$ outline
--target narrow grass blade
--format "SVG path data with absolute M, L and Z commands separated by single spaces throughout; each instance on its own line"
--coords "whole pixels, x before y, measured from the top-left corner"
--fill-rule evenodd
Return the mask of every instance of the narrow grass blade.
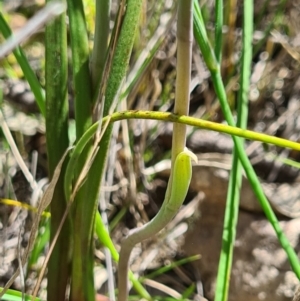
M 141 282 L 142 281 L 145 279 L 152 279 L 169 271 L 177 267 L 200 259 L 202 257 L 199 255 L 194 255 L 189 257 L 188 257 L 171 263 L 170 265 L 160 268 L 149 274 L 144 277 L 141 278 Z
M 215 301 L 226 301 L 228 298 L 230 277 L 233 258 L 234 242 L 235 242 L 239 208 L 240 192 L 242 181 L 242 167 L 239 161 L 237 149 L 234 147 L 232 168 L 230 173 L 230 177 L 226 203 L 222 242 L 222 246 L 217 277 L 217 284 L 216 288 Z M 253 5 L 252 1 L 244 1 L 243 28 L 243 43 L 241 67 L 240 86 L 238 97 L 238 113 L 237 126 L 243 129 L 247 128 L 248 110 L 248 95 L 250 79 L 250 74 L 252 58 L 252 43 L 253 21 Z M 239 140 L 243 143 L 243 139 Z
M 32 266 L 36 264 L 41 254 L 43 254 L 43 249 L 44 251 L 46 246 L 49 242 L 50 240 L 50 219 L 45 219 L 47 220 L 42 220 L 40 225 L 39 226 L 39 232 L 36 238 L 36 240 L 28 261 L 28 269 L 31 269 Z
M 69 145 L 68 138 L 68 102 L 67 98 L 68 76 L 67 47 L 67 39 L 66 16 L 64 12 L 52 22 L 46 26 L 46 45 L 45 64 L 46 68 L 45 73 L 46 84 L 45 88 L 46 92 L 46 132 L 47 148 L 49 171 L 49 177 L 52 178 L 56 167 Z M 66 288 L 69 281 L 69 271 L 70 267 L 69 263 L 71 251 L 70 246 L 71 232 L 71 223 L 68 219 L 61 232 L 51 257 L 48 269 L 48 278 L 47 295 L 48 301 L 60 301 L 65 300 Z M 58 180 L 51 205 L 51 242 L 54 238 L 63 216 L 66 209 L 66 202 L 64 198 L 63 187 L 63 177 L 65 166 L 62 166 L 62 175 Z
M 233 135 L 233 141 L 248 179 L 257 198 L 267 218 L 272 225 L 276 233 L 282 247 L 285 251 L 289 259 L 291 266 L 298 278 L 300 278 L 300 266 L 298 257 L 282 230 L 274 213 L 264 193 L 259 180 L 256 175 L 254 170 L 244 150 L 242 141 L 237 137 Z M 227 102 L 225 88 L 221 76 L 219 67 L 215 59 L 213 62 L 214 57 L 213 52 L 207 39 L 200 8 L 198 2 L 194 0 L 195 11 L 194 22 L 195 20 L 194 27 L 196 40 L 202 52 L 205 61 L 211 73 L 211 76 L 216 93 L 220 101 L 223 113 L 226 117 L 226 120 L 230 126 L 236 126 L 229 106 Z
M 183 123 L 192 126 L 228 134 L 228 135 L 240 137 L 251 140 L 260 141 L 264 143 L 270 144 L 285 148 L 288 148 L 300 151 L 300 143 L 293 141 L 269 135 L 248 130 L 241 129 L 237 127 L 204 120 L 192 117 L 182 115 L 182 116 L 166 112 L 134 110 L 124 111 L 116 112 L 103 118 L 102 123 L 104 126 L 107 122 L 111 123 L 126 119 L 145 119 L 158 120 L 166 122 L 172 122 Z M 83 137 L 79 140 L 74 149 L 71 159 L 72 164 L 68 167 L 70 171 L 73 171 L 73 165 L 78 159 L 80 149 L 84 148 L 86 144 L 95 134 L 99 125 L 99 122 L 95 122 L 86 132 Z
M 101 216 L 99 212 L 96 213 L 95 226 L 95 232 L 100 242 L 107 248 L 108 248 L 111 253 L 113 259 L 117 264 L 119 260 L 119 255 L 103 222 Z M 151 301 L 152 299 L 148 292 L 144 288 L 139 280 L 138 281 L 130 270 L 129 273 L 129 278 L 133 285 L 133 286 L 140 296 L 145 299 Z

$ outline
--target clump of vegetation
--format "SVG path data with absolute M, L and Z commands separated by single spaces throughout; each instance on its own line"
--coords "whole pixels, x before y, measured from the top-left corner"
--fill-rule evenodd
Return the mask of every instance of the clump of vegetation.
M 43 194 L 37 207 L 25 206 L 29 210 L 35 211 L 27 247 L 19 259 L 19 267 L 0 293 L 11 300 L 36 298 L 47 268 L 47 300 L 80 300 L 91 301 L 101 297 L 96 293 L 94 280 L 95 252 L 95 234 L 98 241 L 109 250 L 107 265 L 109 271 L 109 255 L 115 261 L 118 271 L 118 291 L 114 290 L 113 272 L 111 276 L 110 299 L 124 301 L 129 298 L 128 277 L 140 299 L 157 300 L 144 287 L 143 279 L 138 279 L 129 269 L 130 252 L 136 244 L 157 234 L 178 212 L 187 195 L 192 173 L 192 159 L 197 161 L 197 157 L 186 147 L 187 125 L 230 134 L 234 142 L 233 158 L 227 197 L 222 243 L 215 296 L 216 301 L 228 299 L 229 282 L 236 232 L 242 175 L 244 171 L 265 214 L 272 226 L 296 276 L 300 278 L 300 267 L 298 257 L 282 230 L 244 148 L 244 138 L 300 151 L 299 143 L 269 135 L 247 130 L 249 99 L 249 92 L 253 96 L 250 83 L 253 62 L 280 18 L 286 1 L 282 1 L 259 39 L 253 45 L 254 29 L 254 7 L 252 1 L 244 1 L 240 18 L 242 33 L 239 49 L 241 53 L 239 63 L 232 60 L 235 54 L 233 42 L 236 38 L 232 10 L 225 10 L 222 0 L 217 0 L 213 8 L 214 20 L 207 19 L 212 8 L 205 3 L 201 8 L 197 0 L 180 0 L 170 4 L 163 1 L 121 0 L 116 9 L 115 3 L 108 0 L 96 2 L 95 10 L 81 0 L 63 1 L 49 1 L 43 10 L 29 21 L 34 27 L 24 27 L 34 33 L 36 26 L 45 24 L 45 67 L 43 71 L 45 83 L 43 88 L 19 44 L 29 34 L 24 31 L 12 38 L 12 33 L 3 14 L 0 14 L 0 30 L 4 38 L 8 40 L 0 50 L 1 60 L 11 51 L 20 66 L 34 96 L 40 112 L 45 121 L 49 185 Z M 129 120 L 150 120 L 173 122 L 170 177 L 163 204 L 155 217 L 149 222 L 129 232 L 121 241 L 119 254 L 106 223 L 106 209 L 105 192 L 101 183 L 111 182 L 115 163 L 115 152 L 109 150 L 116 141 L 116 136 L 120 131 L 114 125 L 121 120 L 124 149 L 124 159 L 128 173 L 127 201 L 116 217 L 117 223 L 123 218 L 128 208 L 138 200 L 137 181 L 134 176 L 134 146 L 128 128 Z M 219 102 L 215 106 L 216 111 L 221 109 L 227 125 L 207 120 L 213 114 L 213 110 L 206 112 L 201 118 L 189 117 L 192 64 L 193 35 L 209 74 L 212 87 Z M 164 43 L 164 36 L 171 27 L 177 11 L 177 51 L 175 92 L 173 113 L 169 112 L 173 104 L 167 100 L 159 102 L 157 96 L 171 90 L 169 81 L 162 89 L 157 81 L 148 89 L 148 71 L 156 63 L 155 56 Z M 24 269 L 25 264 L 35 262 L 48 242 L 49 248 L 40 270 L 31 295 L 9 289 L 18 275 L 24 280 L 27 273 Z M 23 162 L 1 112 L 0 121 L 4 136 L 34 191 L 38 185 Z M 194 285 L 179 297 L 184 300 L 192 296 Z M 148 162 L 153 163 L 158 156 L 147 149 Z M 224 16 L 228 31 L 228 41 L 223 39 Z M 239 85 L 238 93 L 230 89 L 233 81 Z M 264 18 L 262 14 L 255 14 L 258 24 Z M 69 121 L 70 115 L 74 115 L 75 129 Z M 69 104 L 69 96 L 74 104 L 74 113 Z M 267 0 L 261 11 L 266 11 L 269 5 Z M 9 197 L 5 195 L 4 203 L 9 204 Z M 151 100 L 137 102 L 138 97 Z M 76 137 L 72 141 L 70 131 Z M 141 140 L 147 139 L 141 132 Z M 146 146 L 141 144 L 141 148 L 146 151 Z M 115 23 L 111 30 L 111 19 Z M 101 213 L 97 210 L 100 202 Z M 41 234 L 42 226 L 45 232 Z

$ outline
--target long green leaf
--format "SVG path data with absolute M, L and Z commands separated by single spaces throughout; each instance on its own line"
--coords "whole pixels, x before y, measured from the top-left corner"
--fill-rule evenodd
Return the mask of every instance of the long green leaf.
M 45 88 L 46 92 L 46 130 L 47 148 L 49 171 L 49 177 L 51 178 L 60 159 L 62 157 L 69 145 L 68 138 L 68 108 L 67 93 L 68 81 L 67 48 L 67 32 L 65 19 L 67 15 L 63 14 L 46 27 L 46 84 Z M 70 221 L 68 220 L 64 225 L 50 259 L 48 270 L 48 284 L 47 289 L 49 301 L 61 301 L 65 300 L 66 290 L 69 280 L 70 238 Z M 66 207 L 63 191 L 63 181 L 64 167 L 62 173 L 56 187 L 51 205 L 51 240 L 52 240 L 59 226 Z
M 67 0 L 68 6 L 68 14 L 70 22 L 70 37 L 72 53 L 72 57 L 73 83 L 75 95 L 75 111 L 76 133 L 76 138 L 79 139 L 85 131 L 92 123 L 92 82 L 89 67 L 89 43 L 83 4 L 82 0 Z M 95 294 L 93 272 L 94 263 L 93 262 L 93 244 L 91 240 L 90 227 L 91 216 L 85 214 L 84 208 L 94 205 L 86 202 L 83 188 L 77 194 L 73 207 L 73 223 L 74 227 L 73 246 L 72 275 L 71 277 L 72 281 L 70 297 L 71 300 L 94 300 Z M 89 147 L 82 152 L 77 170 L 75 173 L 78 177 L 88 157 Z
M 218 271 L 215 299 L 217 301 L 226 301 L 228 297 L 230 277 L 233 258 L 233 252 L 237 226 L 239 208 L 240 192 L 242 181 L 242 167 L 240 161 L 239 163 L 238 151 L 234 148 L 232 165 L 227 196 L 223 232 L 221 253 Z M 243 43 L 241 67 L 240 86 L 238 97 L 238 113 L 237 126 L 243 129 L 247 128 L 248 110 L 248 95 L 250 79 L 250 74 L 252 58 L 252 46 L 253 18 L 253 5 L 252 1 L 244 1 L 243 37 Z M 241 143 L 244 143 L 241 138 Z

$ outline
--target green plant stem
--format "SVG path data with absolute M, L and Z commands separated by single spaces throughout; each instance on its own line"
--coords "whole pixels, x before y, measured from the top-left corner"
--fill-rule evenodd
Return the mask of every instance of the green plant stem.
M 40 111 L 43 116 L 45 117 L 46 108 L 45 107 L 45 93 L 40 84 L 27 59 L 21 47 L 18 47 L 12 51 L 25 76 L 28 82 L 37 102 Z M 5 20 L 2 13 L 0 13 L 0 28 L 1 32 L 6 39 L 10 37 L 12 34 L 12 32 L 9 26 Z
M 109 234 L 106 229 L 99 212 L 96 213 L 95 224 L 95 232 L 100 242 L 107 248 L 108 248 L 112 256 L 113 260 L 117 263 L 119 262 L 119 254 L 114 245 Z M 135 277 L 133 273 L 129 270 L 129 278 L 133 285 L 133 286 L 140 296 L 145 299 L 151 301 L 152 299 L 148 292 L 145 289 L 141 284 Z
M 192 28 L 193 21 L 192 6 L 192 1 L 186 1 L 180 0 L 178 3 L 177 37 L 177 71 L 175 93 L 176 91 L 175 100 L 174 113 L 180 115 L 188 115 L 189 111 L 190 89 L 191 70 L 192 48 L 193 35 Z M 186 145 L 186 125 L 184 124 L 174 123 L 173 128 L 172 146 L 171 155 L 172 166 L 173 166 L 176 158 L 179 153 L 183 151 Z M 172 181 L 169 181 L 166 194 L 166 199 L 168 199 L 170 195 L 169 194 L 171 189 Z M 170 179 L 172 179 L 172 169 L 171 167 Z
M 64 13 L 46 27 L 46 103 L 46 131 L 47 147 L 49 170 L 49 177 L 52 178 L 55 168 L 68 147 L 68 113 L 67 90 L 67 33 Z M 58 240 L 51 257 L 48 269 L 48 284 L 47 289 L 49 301 L 61 301 L 65 300 L 66 289 L 69 279 L 70 247 L 70 222 L 68 219 L 61 232 Z M 56 186 L 51 205 L 51 240 L 52 240 L 59 226 L 62 217 L 66 208 L 66 202 L 64 198 L 63 187 L 63 178 L 61 176 Z
M 300 143 L 264 134 L 229 126 L 227 125 L 216 123 L 187 116 L 181 116 L 170 113 L 149 111 L 125 111 L 121 112 L 117 112 L 103 118 L 102 123 L 104 126 L 107 122 L 111 123 L 126 119 L 145 119 L 158 120 L 168 122 L 176 122 L 204 129 L 206 129 L 224 133 L 234 136 L 238 136 L 243 138 L 262 142 L 292 149 L 300 151 Z M 71 194 L 73 177 L 74 177 L 74 172 L 76 168 L 78 160 L 83 150 L 96 133 L 99 126 L 99 121 L 91 126 L 76 144 L 69 161 L 65 175 L 64 190 L 67 199 L 69 199 Z
M 175 268 L 188 263 L 191 262 L 198 260 L 201 258 L 201 255 L 195 255 L 175 261 L 170 263 L 169 265 L 165 266 L 162 267 L 145 276 L 140 278 L 141 281 L 143 281 L 146 279 L 154 279 L 158 276 L 162 275 L 169 271 L 174 269 Z
M 187 194 L 192 174 L 192 169 L 191 160 L 193 157 L 197 162 L 197 157 L 189 151 L 185 150 L 177 155 L 173 168 L 173 178 L 168 181 L 172 183 L 170 196 L 166 196 L 162 206 L 158 213 L 152 220 L 141 227 L 131 230 L 128 236 L 122 240 L 118 268 L 118 288 L 119 292 L 118 299 L 120 301 L 126 301 L 128 297 L 128 289 L 127 284 L 128 280 L 129 260 L 132 249 L 138 243 L 153 236 L 166 226 L 178 212 Z
M 273 227 L 280 243 L 288 256 L 291 266 L 298 278 L 300 278 L 300 267 L 298 258 L 294 250 L 291 246 L 288 240 L 284 234 L 272 209 L 263 191 L 262 187 L 248 158 L 243 147 L 243 144 L 239 137 L 233 136 L 232 138 L 245 172 L 255 194 L 266 216 Z M 205 61 L 211 73 L 211 76 L 214 87 L 221 104 L 222 110 L 228 124 L 234 127 L 235 123 L 229 106 L 227 102 L 226 94 L 220 72 L 220 69 L 217 62 L 214 57 L 214 53 L 208 41 L 206 31 L 204 26 L 200 8 L 198 2 L 194 0 L 195 13 L 194 18 L 194 24 L 195 36 L 202 53 Z
M 220 67 L 210 44 L 204 24 L 204 22 L 199 4 L 198 4 L 197 0 L 194 0 L 194 35 L 195 39 L 199 46 L 204 58 L 205 58 L 205 62 L 210 72 L 213 73 L 219 72 Z
M 228 297 L 230 277 L 233 257 L 234 242 L 235 242 L 239 208 L 240 192 L 242 184 L 242 167 L 238 157 L 238 152 L 235 146 L 233 154 L 233 161 L 231 170 L 228 190 L 226 204 L 224 223 L 222 241 L 222 248 L 218 271 L 215 301 L 226 301 Z M 240 88 L 238 96 L 238 113 L 237 126 L 243 129 L 247 128 L 248 110 L 248 95 L 250 80 L 250 76 L 252 57 L 252 43 L 253 21 L 253 5 L 251 1 L 244 1 L 243 37 L 242 38 L 243 44 L 241 66 Z M 239 140 L 243 143 L 244 138 Z
M 189 109 L 191 68 L 192 46 L 193 37 L 192 30 L 192 1 L 186 1 L 180 0 L 178 3 L 177 37 L 177 62 L 176 89 L 174 113 L 180 115 L 188 115 Z M 174 162 L 178 154 L 183 151 L 186 144 L 186 125 L 182 124 L 174 124 L 172 147 L 172 161 Z
M 112 123 L 126 119 L 143 119 L 158 120 L 166 122 L 180 123 L 204 129 L 210 130 L 227 134 L 232 136 L 236 136 L 251 140 L 257 141 L 282 147 L 300 151 L 300 143 L 278 137 L 243 129 L 218 123 L 187 116 L 176 115 L 172 113 L 152 111 L 132 110 L 116 112 L 103 118 L 102 123 L 103 127 L 107 122 Z M 99 122 L 97 122 L 91 126 L 76 144 L 72 154 L 78 153 L 76 156 L 80 154 L 85 145 L 93 138 L 99 126 Z M 75 162 L 72 162 L 72 156 L 71 158 L 68 167 L 71 171 L 74 167 Z M 70 189 L 66 183 L 66 188 Z M 73 178 L 74 174 L 70 176 Z
M 182 166 L 183 170 L 176 169 L 178 159 L 183 154 L 189 159 L 182 159 L 183 162 L 187 161 L 189 167 L 191 164 L 191 159 L 184 150 L 186 143 L 186 125 L 174 123 L 172 146 L 172 166 L 164 203 L 156 216 L 151 221 L 140 228 L 132 230 L 126 238 L 122 241 L 120 255 L 118 270 L 118 279 L 119 301 L 126 301 L 128 293 L 128 278 L 129 260 L 132 249 L 138 243 L 149 238 L 159 232 L 174 216 L 178 211 L 185 198 L 190 181 L 191 171 L 186 173 L 186 177 L 184 178 L 185 174 L 184 165 Z M 193 38 L 192 31 L 192 0 L 179 0 L 178 5 L 177 38 L 177 70 L 176 89 L 175 106 L 174 111 L 178 114 L 188 114 L 189 108 L 189 103 L 191 67 L 192 42 Z M 182 175 L 181 182 L 176 179 Z M 182 188 L 175 193 L 174 192 L 178 187 Z

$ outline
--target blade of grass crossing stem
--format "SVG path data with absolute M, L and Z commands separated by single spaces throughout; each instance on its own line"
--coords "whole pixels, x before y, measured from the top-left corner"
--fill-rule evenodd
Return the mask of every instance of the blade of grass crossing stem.
M 1 300 L 18 301 L 30 301 L 32 300 L 32 296 L 25 294 L 24 298 L 23 299 L 22 292 L 16 290 L 8 289 L 4 295 L 3 296 Z M 41 301 L 41 299 L 39 298 L 35 298 L 36 301 Z M 0 293 L 2 290 L 2 288 L 0 288 Z
M 217 60 L 221 65 L 222 48 L 223 32 L 222 34 L 223 22 L 223 0 L 216 0 L 215 11 L 216 14 L 215 15 L 216 20 L 215 25 L 215 55 Z
M 72 56 L 73 79 L 75 94 L 75 110 L 76 136 L 78 140 L 92 123 L 92 82 L 89 67 L 89 43 L 83 4 L 82 0 L 67 0 L 68 6 L 68 13 L 70 24 L 70 29 Z M 92 220 L 91 215 L 86 215 L 83 208 L 93 206 L 93 202 L 86 202 L 84 186 L 77 192 L 72 212 L 74 224 L 72 272 L 71 279 L 72 279 L 71 292 L 71 300 L 94 300 L 95 293 L 94 288 L 93 265 L 93 244 L 90 236 L 89 227 L 85 222 Z M 87 159 L 91 143 L 81 153 L 75 173 L 76 177 L 79 177 L 81 171 Z
M 190 299 L 188 298 L 192 299 L 192 295 L 196 290 L 196 285 L 193 283 L 182 293 L 181 300 L 185 301 Z
M 65 14 L 62 14 L 46 27 L 46 75 L 46 132 L 49 173 L 51 179 L 56 166 L 69 145 L 68 138 L 68 124 L 67 79 L 67 72 L 68 68 L 67 63 L 67 34 L 65 18 Z M 66 288 L 69 281 L 70 232 L 71 226 L 70 221 L 67 220 L 61 232 L 54 250 L 52 254 L 48 268 L 48 278 L 47 295 L 49 301 L 61 301 L 65 300 Z M 63 176 L 64 172 L 62 169 L 62 173 L 59 179 L 56 187 L 51 205 L 51 240 L 56 232 L 66 208 L 66 204 L 63 191 Z
M 168 122 L 174 122 L 183 123 L 192 126 L 224 133 L 234 136 L 235 135 L 248 139 L 260 141 L 282 147 L 285 147 L 300 151 L 300 145 L 299 143 L 276 137 L 237 128 L 222 124 L 207 121 L 187 116 L 181 116 L 170 113 L 153 111 L 133 111 L 128 111 L 116 112 L 111 115 L 104 117 L 101 124 L 106 124 L 107 120 L 111 123 L 125 119 L 145 119 L 158 120 Z M 99 126 L 99 122 L 97 122 L 91 126 L 79 140 L 75 146 L 69 161 L 65 175 L 65 193 L 66 199 L 70 199 L 73 178 L 76 166 L 81 153 L 89 141 L 93 138 L 97 131 Z
M 215 301 L 224 301 L 228 299 L 229 284 L 232 265 L 234 244 L 236 236 L 236 230 L 238 219 L 240 192 L 242 181 L 242 166 L 239 160 L 236 148 L 234 147 L 232 168 L 231 171 L 227 196 L 223 231 L 222 242 L 222 246 L 217 278 Z M 238 95 L 238 111 L 237 126 L 244 129 L 247 127 L 248 109 L 248 95 L 250 79 L 250 75 L 252 56 L 252 44 L 253 22 L 253 1 L 244 1 L 243 33 L 242 37 L 243 41 L 240 83 L 240 89 Z M 243 143 L 244 138 L 239 140 Z
M 194 0 L 194 11 L 193 9 L 194 17 L 194 35 L 195 39 L 199 46 L 206 64 L 211 73 L 213 73 L 217 72 L 220 68 L 214 53 L 210 44 L 204 24 L 203 18 L 202 15 L 199 4 L 198 4 L 197 0 Z
M 38 80 L 27 59 L 21 47 L 18 47 L 12 51 L 25 76 L 25 77 L 28 82 L 37 102 L 40 111 L 43 116 L 45 116 L 45 94 Z M 2 13 L 0 13 L 0 30 L 2 34 L 6 39 L 10 37 L 12 33 L 12 32 L 4 17 Z
M 248 179 L 257 198 L 266 216 L 273 227 L 280 243 L 288 257 L 293 270 L 300 280 L 300 269 L 299 260 L 294 250 L 283 232 L 273 211 L 264 193 L 259 180 L 244 150 L 242 141 L 237 136 L 232 136 L 234 144 Z M 219 98 L 223 113 L 226 118 L 227 123 L 231 126 L 236 126 L 226 98 L 226 94 L 223 82 L 221 76 L 219 66 L 214 58 L 214 54 L 206 35 L 206 31 L 204 26 L 200 8 L 198 2 L 194 0 L 195 13 L 194 18 L 194 25 L 195 37 L 202 53 L 205 61 L 210 71 L 214 87 L 218 98 Z

